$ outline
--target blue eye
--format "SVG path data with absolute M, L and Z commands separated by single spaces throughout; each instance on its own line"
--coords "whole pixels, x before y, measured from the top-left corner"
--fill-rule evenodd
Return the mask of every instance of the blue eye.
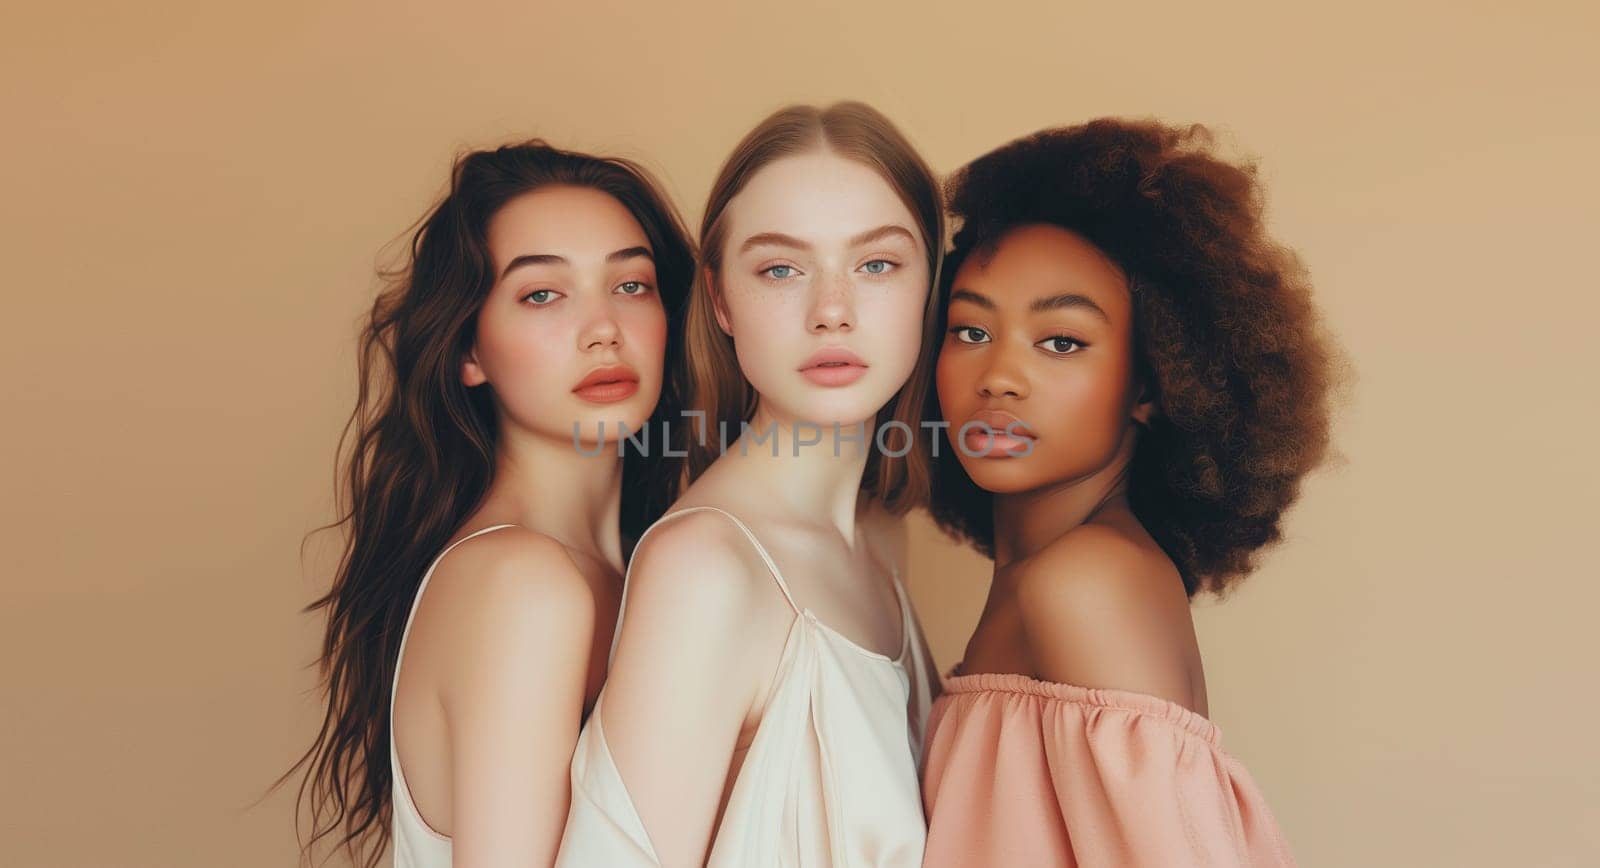
M 780 264 L 769 267 L 759 272 L 775 279 L 782 280 L 791 277 L 797 271 L 793 266 Z
M 965 326 L 955 326 L 949 330 L 951 334 L 955 335 L 958 341 L 965 343 L 978 343 L 985 342 L 989 336 L 981 329 L 975 327 Z M 963 333 L 969 333 L 982 337 L 975 337 L 971 338 L 963 337 Z
M 650 287 L 642 281 L 629 281 L 620 285 L 618 289 L 623 291 L 624 295 L 641 295 L 648 291 Z
M 1087 345 L 1075 339 L 1062 336 L 1054 336 L 1039 342 L 1039 345 L 1046 345 L 1047 351 L 1061 355 L 1070 354 L 1081 350 Z
M 879 275 L 887 273 L 897 265 L 897 264 L 888 260 L 876 259 L 866 263 L 861 267 L 871 274 Z
M 546 289 L 539 289 L 528 293 L 523 297 L 523 301 L 531 303 L 536 306 L 542 306 L 553 302 L 558 294 L 554 290 Z

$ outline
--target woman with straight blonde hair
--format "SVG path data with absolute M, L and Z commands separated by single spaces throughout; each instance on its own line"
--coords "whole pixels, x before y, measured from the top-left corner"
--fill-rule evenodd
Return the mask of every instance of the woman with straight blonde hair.
M 898 574 L 898 557 L 877 542 L 887 520 L 924 498 L 929 481 L 906 461 L 930 381 L 937 309 L 931 305 L 942 243 L 942 210 L 935 179 L 909 144 L 882 114 L 857 102 L 823 108 L 790 107 L 767 118 L 740 142 L 714 184 L 702 226 L 703 251 L 690 301 L 686 337 L 690 406 L 703 415 L 676 430 L 688 453 L 686 491 L 640 541 L 629 567 L 607 685 L 580 737 L 572 765 L 573 799 L 557 864 L 569 866 L 913 866 L 921 863 L 926 832 L 917 779 L 923 728 L 937 678 Z

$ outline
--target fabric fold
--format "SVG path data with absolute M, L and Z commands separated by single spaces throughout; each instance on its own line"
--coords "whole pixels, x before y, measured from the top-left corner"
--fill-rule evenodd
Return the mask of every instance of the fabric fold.
M 1168 700 L 1140 693 L 1044 682 L 1018 674 L 974 674 L 949 677 L 931 715 L 923 793 L 930 825 L 925 866 L 1026 865 L 1083 866 L 1293 866 L 1292 855 L 1260 791 L 1241 764 L 1221 748 L 1220 730 L 1207 718 Z

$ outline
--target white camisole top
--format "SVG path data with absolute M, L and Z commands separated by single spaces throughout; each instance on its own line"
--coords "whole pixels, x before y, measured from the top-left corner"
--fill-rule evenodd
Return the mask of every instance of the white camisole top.
M 711 868 L 920 867 L 926 832 L 918 775 L 931 691 L 923 648 L 897 569 L 893 580 L 901 611 L 904 642 L 895 659 L 860 647 L 797 604 L 771 556 L 743 521 L 716 506 L 693 506 L 663 516 L 644 534 L 679 515 L 701 510 L 718 511 L 734 522 L 757 550 L 795 614 L 758 728 L 734 783 L 705 865 Z M 601 724 L 604 688 L 579 737 L 571 769 L 572 799 L 556 866 L 563 868 L 658 866 L 660 862 L 608 748 Z

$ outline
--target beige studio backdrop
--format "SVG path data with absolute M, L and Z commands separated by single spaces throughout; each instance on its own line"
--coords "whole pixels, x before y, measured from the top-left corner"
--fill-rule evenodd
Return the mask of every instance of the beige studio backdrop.
M 1015 135 L 1111 113 L 1215 123 L 1236 153 L 1260 157 L 1272 225 L 1310 264 L 1323 310 L 1359 374 L 1335 431 L 1344 462 L 1310 478 L 1282 545 L 1227 604 L 1198 607 L 1214 712 L 1226 746 L 1252 769 L 1304 866 L 1571 866 L 1600 864 L 1600 789 L 1593 540 L 1596 291 L 1596 20 L 1590 4 L 1378 3 L 1256 5 L 972 2 L 959 4 L 571 3 L 9 3 L 0 15 L 3 71 L 4 450 L 0 863 L 10 866 L 290 866 L 296 859 L 290 792 L 252 802 L 307 744 L 319 715 L 310 668 L 321 624 L 297 610 L 327 583 L 331 540 L 297 553 L 303 533 L 331 518 L 334 442 L 353 400 L 355 323 L 372 296 L 377 255 L 438 196 L 457 150 L 542 134 L 560 145 L 635 156 L 659 173 L 693 224 L 717 166 L 743 131 L 785 102 L 860 98 L 885 110 L 943 173 Z M 915 518 L 911 585 L 941 667 L 956 660 L 984 593 L 987 567 Z

